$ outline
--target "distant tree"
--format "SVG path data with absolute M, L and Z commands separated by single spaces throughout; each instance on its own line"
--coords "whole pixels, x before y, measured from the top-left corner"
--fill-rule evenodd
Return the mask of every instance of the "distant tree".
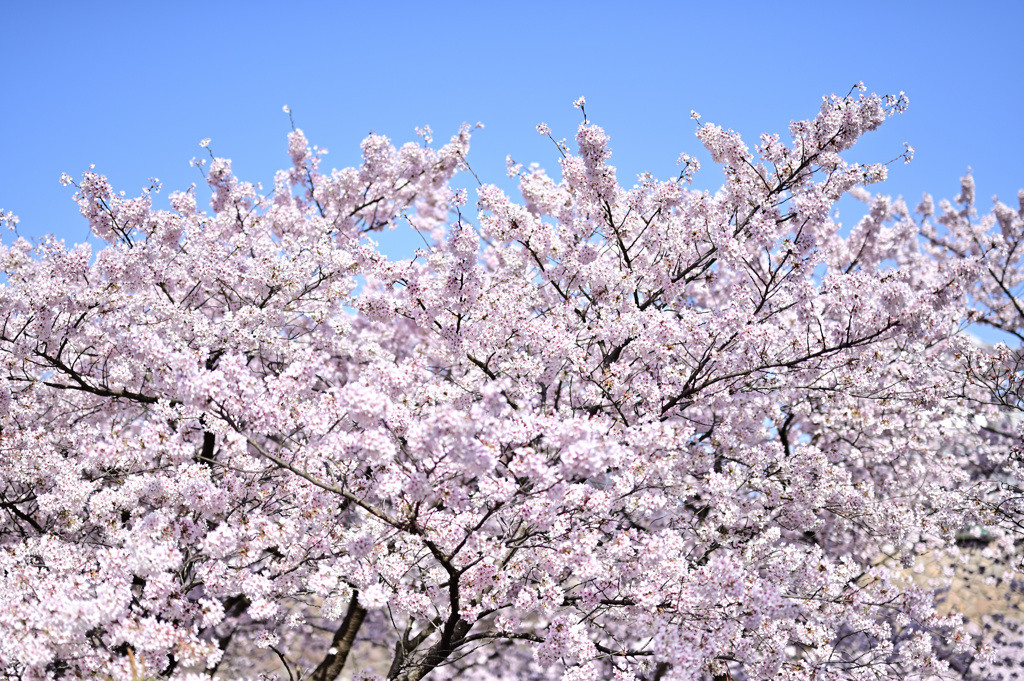
M 951 580 L 968 578 L 983 557 L 993 579 L 1013 586 L 1024 506 L 1021 464 L 1022 353 L 1003 344 L 990 349 L 965 334 L 972 321 L 1024 340 L 1022 213 L 997 202 L 992 215 L 977 219 L 969 177 L 956 207 L 925 201 L 914 216 L 902 200 L 870 195 L 862 186 L 885 179 L 887 166 L 850 164 L 840 155 L 907 101 L 854 92 L 824 99 L 818 116 L 790 125 L 791 143 L 765 134 L 752 152 L 736 133 L 697 121 L 697 135 L 726 176 L 715 195 L 688 188 L 698 163 L 684 154 L 679 178 L 620 186 L 603 131 L 582 115 L 575 155 L 560 141 L 560 179 L 516 166 L 523 202 L 482 184 L 473 220 L 462 211 L 468 196 L 448 183 L 467 162 L 469 127 L 435 151 L 429 139 L 397 149 L 378 134 L 363 140 L 363 165 L 328 173 L 300 130 L 288 135 L 292 169 L 279 173 L 269 194 L 235 178 L 228 159 L 199 162 L 212 192 L 209 211 L 198 209 L 195 189 L 170 195 L 171 210 L 153 209 L 150 192 L 127 200 L 92 171 L 75 183 L 80 210 L 105 248 L 18 239 L 0 250 L 5 282 L 0 289 L 0 665 L 10 678 L 243 678 L 269 673 L 320 681 L 354 673 L 360 678 L 639 680 L 989 678 L 1022 664 L 1012 616 L 973 622 L 942 608 Z M 397 225 L 418 230 L 425 244 L 411 260 L 390 260 L 368 236 Z M 867 215 L 846 234 L 831 213 L 847 193 L 870 204 Z M 938 560 L 942 575 L 913 574 Z

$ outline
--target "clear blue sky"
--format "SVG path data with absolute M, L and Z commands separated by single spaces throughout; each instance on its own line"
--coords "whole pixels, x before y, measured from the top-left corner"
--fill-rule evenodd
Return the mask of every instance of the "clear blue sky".
M 590 118 L 607 129 L 623 183 L 643 171 L 672 177 L 678 153 L 700 151 L 689 112 L 743 133 L 752 145 L 761 132 L 784 132 L 791 119 L 813 116 L 824 93 L 845 92 L 860 79 L 875 93 L 907 91 L 911 110 L 871 135 L 856 152 L 856 160 L 884 161 L 899 155 L 905 140 L 918 150 L 912 165 L 894 164 L 883 192 L 906 195 L 914 206 L 924 190 L 949 198 L 958 192 L 958 179 L 969 164 L 974 168 L 983 209 L 994 193 L 1013 206 L 1023 181 L 1024 2 L 587 2 L 357 2 L 181 2 L 168 3 L 112 2 L 6 2 L 0 12 L 5 37 L 0 42 L 0 151 L 0 207 L 21 216 L 20 234 L 32 238 L 50 232 L 73 242 L 85 240 L 89 230 L 59 178 L 63 171 L 77 177 L 92 164 L 118 188 L 135 195 L 153 175 L 163 180 L 166 194 L 200 179 L 187 161 L 200 153 L 199 139 L 210 137 L 215 154 L 232 158 L 241 178 L 270 185 L 275 169 L 287 166 L 285 103 L 313 143 L 330 148 L 329 166 L 357 164 L 360 138 L 373 129 L 400 143 L 414 138 L 414 126 L 431 125 L 441 143 L 464 121 L 487 124 L 475 134 L 469 161 L 485 182 L 504 182 L 504 156 L 556 169 L 556 151 L 535 132 L 535 124 L 546 121 L 559 137 L 572 137 L 580 116 L 570 103 L 583 93 Z M 716 188 L 721 171 L 706 162 L 697 184 Z

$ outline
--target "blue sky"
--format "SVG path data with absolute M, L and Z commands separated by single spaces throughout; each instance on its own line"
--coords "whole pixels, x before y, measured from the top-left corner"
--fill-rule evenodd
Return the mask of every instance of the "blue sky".
M 286 166 L 287 103 L 311 142 L 330 149 L 329 166 L 357 164 L 360 139 L 372 129 L 401 143 L 415 138 L 414 127 L 430 124 L 441 143 L 464 121 L 487 125 L 475 134 L 469 161 L 485 182 L 505 183 L 504 156 L 557 169 L 555 148 L 534 130 L 546 121 L 558 137 L 572 137 L 580 117 L 570 102 L 585 94 L 589 118 L 606 128 L 623 183 L 645 170 L 664 178 L 674 175 L 679 152 L 701 152 L 688 112 L 743 133 L 751 145 L 762 131 L 784 133 L 790 119 L 814 116 L 823 93 L 844 93 L 858 80 L 877 93 L 907 91 L 911 109 L 865 139 L 852 153 L 857 161 L 886 161 L 902 153 L 904 140 L 917 149 L 912 165 L 892 164 L 889 181 L 877 189 L 917 203 L 922 191 L 952 198 L 961 174 L 972 165 L 983 209 L 994 193 L 1013 206 L 1024 182 L 1022 106 L 1024 2 L 693 3 L 685 2 L 272 3 L 182 2 L 172 3 L 6 3 L 1 11 L 0 84 L 4 99 L 0 122 L 0 207 L 20 215 L 19 233 L 32 239 L 51 232 L 73 243 L 87 239 L 89 230 L 59 177 L 63 171 L 77 177 L 92 164 L 128 194 L 136 194 L 152 175 L 164 181 L 165 194 L 201 179 L 187 161 L 200 154 L 199 139 L 210 137 L 215 154 L 232 158 L 242 179 L 269 185 L 276 169 Z M 696 185 L 717 188 L 721 172 L 706 161 Z M 461 186 L 474 187 L 472 177 L 460 178 Z

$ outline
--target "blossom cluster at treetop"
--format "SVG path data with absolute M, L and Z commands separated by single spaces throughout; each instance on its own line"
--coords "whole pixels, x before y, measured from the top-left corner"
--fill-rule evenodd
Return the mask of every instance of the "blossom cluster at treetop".
M 206 208 L 196 187 L 169 194 L 169 209 L 153 206 L 158 186 L 127 199 L 95 171 L 64 179 L 102 248 L 6 237 L 0 248 L 0 668 L 9 679 L 303 679 L 652 681 L 1010 679 L 1024 667 L 1019 602 L 1024 499 L 1022 384 L 1024 210 L 999 202 L 980 216 L 970 174 L 954 201 L 908 203 L 865 189 L 886 178 L 887 164 L 852 164 L 842 154 L 908 104 L 904 94 L 881 97 L 857 89 L 823 99 L 818 114 L 753 144 L 695 114 L 696 136 L 725 175 L 716 193 L 691 188 L 700 163 L 684 153 L 678 178 L 620 183 L 605 132 L 589 120 L 582 97 L 575 145 L 554 139 L 558 176 L 508 161 L 520 198 L 485 183 L 468 192 L 470 126 L 435 149 L 429 128 L 403 147 L 376 133 L 363 140 L 361 166 L 329 171 L 299 128 L 287 137 L 291 164 L 267 190 L 237 178 L 224 157 L 197 161 L 210 193 Z M 423 245 L 407 260 L 388 257 L 371 237 L 391 228 L 415 231 Z M 848 195 L 865 203 L 864 217 L 851 226 L 836 221 L 835 203 Z M 953 606 L 952 594 L 995 593 L 981 615 Z M 971 332 L 982 327 L 1013 342 L 986 345 Z

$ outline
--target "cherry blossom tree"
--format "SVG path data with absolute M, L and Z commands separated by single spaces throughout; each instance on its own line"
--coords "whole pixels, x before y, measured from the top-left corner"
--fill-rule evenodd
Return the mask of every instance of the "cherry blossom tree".
M 683 154 L 679 177 L 620 186 L 604 131 L 587 118 L 583 98 L 575 151 L 554 137 L 561 177 L 508 162 L 523 197 L 514 201 L 495 185 L 479 185 L 475 212 L 451 179 L 468 166 L 469 126 L 434 150 L 429 129 L 400 149 L 378 134 L 363 140 L 361 166 L 328 172 L 300 129 L 288 135 L 291 169 L 278 173 L 270 192 L 236 178 L 227 159 L 198 160 L 212 198 L 204 211 L 196 187 L 169 195 L 169 211 L 153 207 L 154 188 L 127 199 L 97 173 L 65 178 L 102 249 L 17 239 L 2 248 L 0 359 L 0 664 L 9 678 L 290 678 L 667 680 L 987 678 L 1020 661 L 1012 615 L 982 621 L 945 606 L 949 584 L 970 577 L 980 552 L 1001 566 L 997 579 L 1012 585 L 1021 524 L 1021 351 L 976 343 L 964 331 L 974 321 L 1024 340 L 1022 213 L 997 202 L 992 215 L 977 219 L 969 177 L 956 207 L 927 200 L 917 210 L 863 188 L 885 179 L 887 166 L 851 164 L 841 154 L 908 104 L 905 97 L 864 94 L 825 97 L 817 116 L 790 125 L 790 141 L 764 134 L 752 151 L 734 131 L 696 120 L 697 136 L 725 176 L 716 194 L 691 189 L 698 161 Z M 371 235 L 395 227 L 417 231 L 424 244 L 409 260 L 388 258 Z M 868 202 L 867 214 L 850 231 L 835 221 L 834 206 L 846 194 Z M 939 555 L 945 560 L 938 576 L 915 574 Z

